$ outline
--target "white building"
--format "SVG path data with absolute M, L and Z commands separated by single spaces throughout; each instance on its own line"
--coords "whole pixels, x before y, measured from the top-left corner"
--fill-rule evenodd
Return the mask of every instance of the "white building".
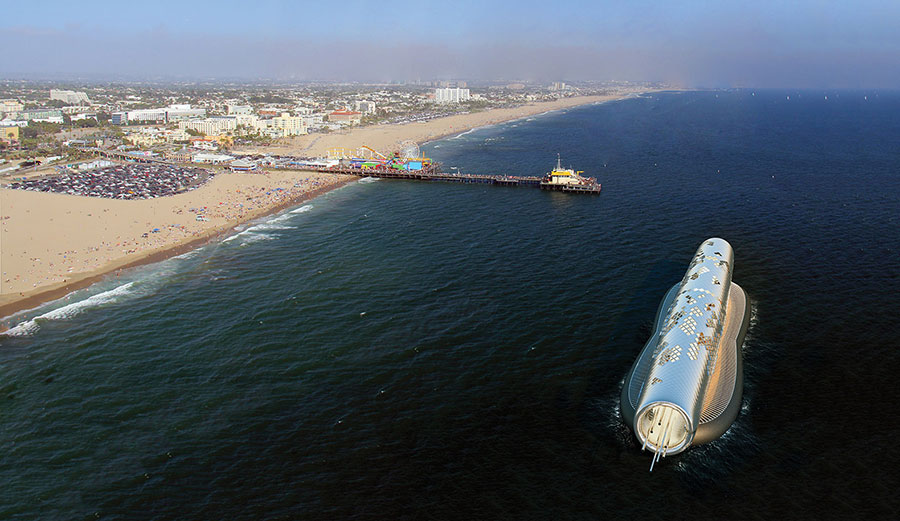
M 253 113 L 252 107 L 249 105 L 226 104 L 227 114 L 232 115 L 237 115 L 239 114 L 244 115 L 248 115 Z
M 212 117 L 200 120 L 196 120 L 180 121 L 178 124 L 179 128 L 185 131 L 189 129 L 207 135 L 219 135 L 224 134 L 230 131 L 234 131 L 237 127 L 237 118 L 232 116 L 220 116 L 218 117 Z
M 0 103 L 0 117 L 4 116 L 8 114 L 15 114 L 23 110 L 24 110 L 24 105 L 15 100 L 2 100 Z
M 254 114 L 234 114 L 233 117 L 237 126 L 242 126 L 247 127 L 252 129 L 256 129 L 259 121 L 259 117 Z
M 166 108 L 166 120 L 170 122 L 179 120 L 206 116 L 206 108 L 191 108 L 191 104 L 174 104 Z
M 67 90 L 50 89 L 50 100 L 59 100 L 71 105 L 80 104 L 90 104 L 90 101 L 86 93 Z
M 361 112 L 364 114 L 371 114 L 375 112 L 376 108 L 375 102 L 369 101 L 354 101 L 354 110 Z
M 196 117 L 204 117 L 206 114 L 206 109 L 202 108 L 193 108 L 188 104 L 176 104 L 164 108 L 146 109 L 142 109 L 124 112 L 116 112 L 112 113 L 112 124 L 123 124 L 133 122 L 169 122 Z
M 269 121 L 269 128 L 274 131 L 269 134 L 280 134 L 279 137 L 283 137 L 299 135 L 307 133 L 307 128 L 304 119 L 300 117 L 292 116 L 286 112 L 277 117 L 273 118 Z
M 95 113 L 81 113 L 79 114 L 75 114 L 70 117 L 71 121 L 79 121 L 89 119 L 97 119 L 97 117 Z
M 193 154 L 191 158 L 193 162 L 202 163 L 206 163 L 217 164 L 221 163 L 230 162 L 235 159 L 233 156 L 221 154 L 207 153 L 203 153 L 199 153 Z
M 439 88 L 435 90 L 435 96 L 434 101 L 437 103 L 457 103 L 467 101 L 470 99 L 470 93 L 468 88 Z

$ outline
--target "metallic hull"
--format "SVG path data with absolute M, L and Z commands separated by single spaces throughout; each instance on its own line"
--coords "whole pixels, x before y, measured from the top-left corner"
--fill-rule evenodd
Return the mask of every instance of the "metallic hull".
M 744 290 L 730 281 L 733 257 L 730 245 L 722 239 L 709 239 L 700 246 L 683 280 L 671 288 L 662 301 L 657 312 L 653 333 L 626 376 L 621 396 L 621 409 L 624 421 L 631 428 L 644 447 L 659 455 L 677 454 L 692 445 L 706 443 L 719 437 L 729 428 L 739 412 L 743 386 L 741 348 L 748 321 L 749 308 Z

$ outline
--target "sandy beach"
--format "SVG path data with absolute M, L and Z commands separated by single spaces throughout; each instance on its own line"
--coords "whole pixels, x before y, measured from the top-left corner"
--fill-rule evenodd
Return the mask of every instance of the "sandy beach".
M 252 174 L 220 174 L 196 190 L 168 197 L 130 201 L 18 190 L 0 189 L 0 229 L 2 250 L 0 254 L 0 316 L 5 316 L 85 286 L 79 282 L 129 266 L 133 266 L 150 257 L 161 260 L 167 252 L 189 243 L 201 244 L 220 235 L 229 233 L 238 224 L 276 211 L 342 185 L 355 178 L 306 172 L 267 172 Z M 197 214 L 202 214 L 208 221 L 197 221 Z M 47 294 L 45 298 L 34 298 L 40 294 Z
M 239 224 L 294 205 L 351 181 L 352 177 L 308 172 L 266 172 L 262 173 L 222 173 L 196 190 L 168 197 L 129 201 L 0 188 L 0 318 L 66 295 L 118 270 L 164 259 L 231 232 Z M 280 146 L 239 149 L 235 152 L 319 156 L 332 147 L 355 148 L 364 145 L 388 152 L 407 139 L 422 143 L 475 128 L 574 106 L 617 99 L 624 96 L 592 96 L 567 98 L 556 101 L 447 117 L 419 123 L 362 127 L 339 133 L 302 136 Z M 196 220 L 199 208 L 208 220 Z
M 472 129 L 526 117 L 545 112 L 559 110 L 575 106 L 619 99 L 624 95 L 609 96 L 585 96 L 565 98 L 550 102 L 534 103 L 506 109 L 497 109 L 445 117 L 423 122 L 362 127 L 326 134 L 314 134 L 296 137 L 283 144 L 263 147 L 241 147 L 234 149 L 234 153 L 315 156 L 324 156 L 328 149 L 340 147 L 355 149 L 364 145 L 368 146 L 383 153 L 397 151 L 401 143 L 410 140 L 420 144 L 447 136 L 456 134 Z

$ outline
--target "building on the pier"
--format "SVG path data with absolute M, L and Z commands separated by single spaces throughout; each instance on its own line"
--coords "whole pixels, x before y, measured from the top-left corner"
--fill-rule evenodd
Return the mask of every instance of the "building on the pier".
M 232 156 L 223 154 L 208 153 L 202 152 L 193 154 L 191 158 L 194 163 L 203 163 L 218 164 L 230 162 L 236 159 Z
M 255 171 L 259 168 L 255 162 L 245 158 L 241 158 L 231 162 L 229 167 L 232 171 L 241 172 L 246 172 Z
M 566 169 L 561 166 L 561 160 L 558 155 L 558 162 L 556 167 L 546 175 L 545 179 L 542 184 L 553 185 L 575 185 L 584 183 L 584 179 L 579 175 L 581 172 L 577 172 L 572 169 Z

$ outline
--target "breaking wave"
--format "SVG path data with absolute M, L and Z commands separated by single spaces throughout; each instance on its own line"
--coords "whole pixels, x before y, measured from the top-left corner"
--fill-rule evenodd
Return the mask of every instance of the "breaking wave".
M 115 302 L 122 297 L 132 293 L 131 289 L 135 282 L 129 282 L 111 290 L 94 295 L 84 300 L 78 301 L 53 310 L 21 323 L 14 327 L 0 334 L 10 336 L 28 336 L 39 330 L 42 323 L 52 321 L 69 319 L 88 309 Z

